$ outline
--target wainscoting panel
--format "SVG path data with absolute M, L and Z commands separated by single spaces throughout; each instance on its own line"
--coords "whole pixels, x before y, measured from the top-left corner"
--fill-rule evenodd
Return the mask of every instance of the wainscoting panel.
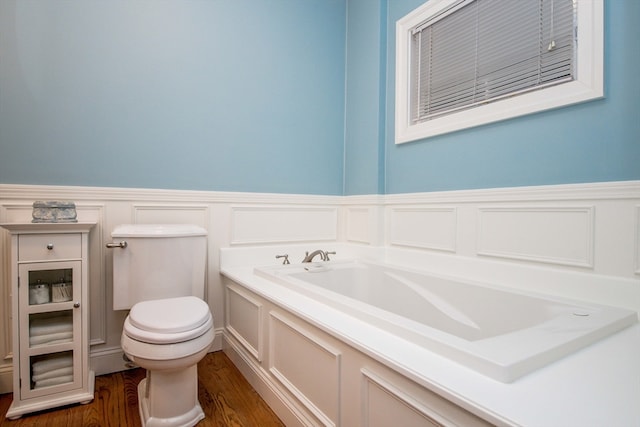
M 388 241 L 390 245 L 454 252 L 456 251 L 457 223 L 457 212 L 455 207 L 393 207 L 390 209 L 391 223 Z
M 347 229 L 346 240 L 349 242 L 371 244 L 371 239 L 369 231 L 371 224 L 371 210 L 368 208 L 359 208 L 347 207 Z
M 239 342 L 258 362 L 262 362 L 263 358 L 263 349 L 262 342 L 263 330 L 262 315 L 263 307 L 261 303 L 245 293 L 239 287 L 231 285 L 227 289 L 225 306 L 227 310 L 225 322 L 228 330 Z
M 321 424 L 327 426 L 337 426 L 340 418 L 340 375 L 341 353 L 325 342 L 311 331 L 280 314 L 271 311 L 269 330 L 269 349 L 270 371 L 287 390 L 295 396 L 312 413 L 316 416 Z
M 105 222 L 105 206 L 101 203 L 78 203 L 76 206 L 79 221 L 92 222 L 96 224 L 92 229 L 89 236 L 89 300 L 90 306 L 89 317 L 90 331 L 89 335 L 90 345 L 106 344 L 107 339 L 107 328 L 106 321 L 107 317 L 105 300 L 107 302 L 107 287 L 105 277 L 105 265 L 103 251 L 105 244 L 103 237 L 103 225 Z
M 488 256 L 592 268 L 593 264 L 594 218 L 594 207 L 527 207 L 479 208 L 478 245 L 478 254 Z
M 167 204 L 163 205 L 133 204 L 133 212 L 134 222 L 144 224 L 192 224 L 200 226 L 206 229 L 209 223 L 209 214 L 207 205 L 183 205 Z
M 32 203 L 12 203 L 3 205 L 3 222 L 11 223 L 14 222 L 31 222 L 32 218 L 32 214 L 33 208 Z
M 337 227 L 338 209 L 331 207 L 271 207 L 265 206 L 239 207 L 232 207 L 230 245 L 239 245 L 312 241 L 333 241 L 337 239 Z

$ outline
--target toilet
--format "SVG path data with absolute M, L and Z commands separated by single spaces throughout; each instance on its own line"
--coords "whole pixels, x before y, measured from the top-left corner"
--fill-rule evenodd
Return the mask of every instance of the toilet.
M 146 376 L 138 385 L 139 412 L 143 426 L 192 426 L 205 417 L 198 400 L 197 364 L 207 353 L 214 339 L 213 318 L 207 303 L 203 301 L 205 285 L 206 248 L 207 232 L 203 228 L 192 225 L 159 224 L 126 224 L 115 227 L 111 235 L 114 241 L 106 246 L 113 248 L 113 310 L 130 310 L 124 324 L 121 340 L 123 351 L 130 360 L 147 371 Z

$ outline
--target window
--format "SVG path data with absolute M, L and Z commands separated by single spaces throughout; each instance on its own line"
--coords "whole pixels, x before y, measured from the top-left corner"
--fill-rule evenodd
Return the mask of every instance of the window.
M 598 98 L 603 97 L 603 0 L 431 0 L 396 23 L 396 143 L 401 143 Z

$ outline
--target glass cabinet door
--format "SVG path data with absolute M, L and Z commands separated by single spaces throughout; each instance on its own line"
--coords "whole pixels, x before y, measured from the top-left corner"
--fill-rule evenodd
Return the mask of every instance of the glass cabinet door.
M 81 387 L 81 330 L 80 301 L 81 261 L 58 261 L 58 262 L 24 263 L 19 265 L 19 280 L 20 316 L 20 348 L 22 360 L 28 362 L 21 365 L 20 374 L 21 394 L 23 399 L 49 394 L 53 391 L 60 392 Z

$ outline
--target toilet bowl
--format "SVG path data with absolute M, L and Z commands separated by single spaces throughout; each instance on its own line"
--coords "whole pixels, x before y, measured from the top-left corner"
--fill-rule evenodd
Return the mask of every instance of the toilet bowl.
M 197 363 L 206 355 L 214 339 L 213 319 L 207 304 L 199 298 L 190 296 L 146 301 L 140 302 L 134 305 L 125 321 L 121 341 L 122 348 L 131 361 L 147 370 L 147 377 L 138 384 L 139 411 L 143 426 L 192 426 L 205 417 L 198 400 Z

